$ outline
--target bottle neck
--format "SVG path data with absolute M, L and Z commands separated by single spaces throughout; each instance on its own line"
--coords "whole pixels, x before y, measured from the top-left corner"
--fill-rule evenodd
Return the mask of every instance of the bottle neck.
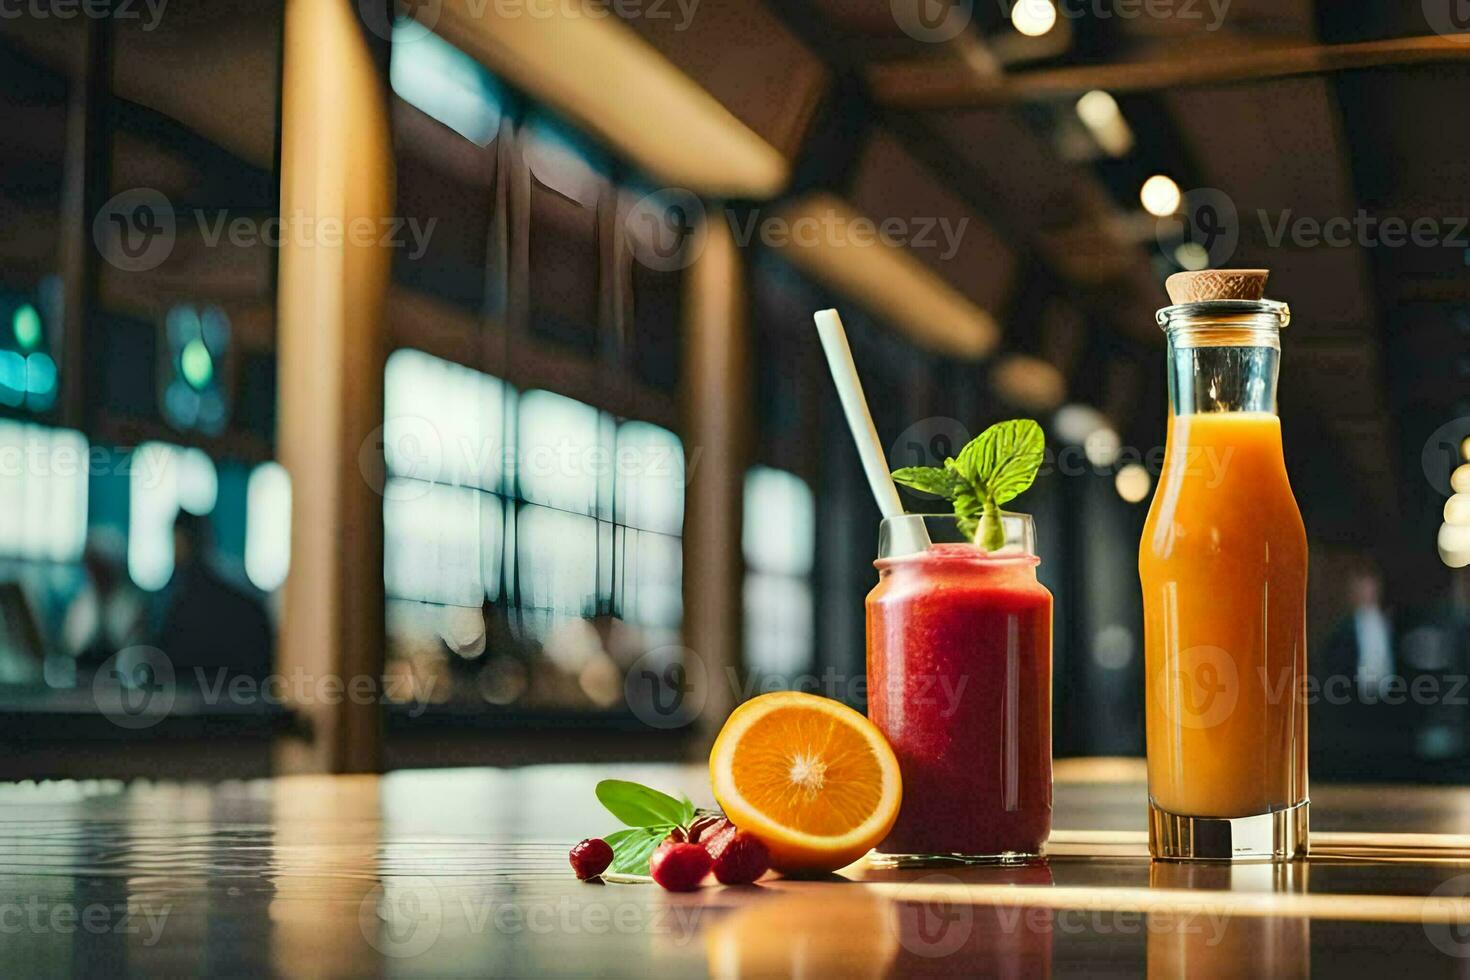
M 1173 308 L 1181 311 L 1170 317 L 1165 325 L 1168 342 L 1167 367 L 1171 411 L 1175 416 L 1225 412 L 1276 413 L 1280 350 L 1280 320 L 1274 312 L 1256 311 L 1223 314 L 1217 312 L 1195 313 L 1185 308 Z

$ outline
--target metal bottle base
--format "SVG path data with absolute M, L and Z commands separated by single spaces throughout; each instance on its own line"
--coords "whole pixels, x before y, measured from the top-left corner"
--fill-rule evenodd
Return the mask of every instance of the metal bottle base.
M 1214 818 L 1177 815 L 1162 809 L 1149 800 L 1149 850 L 1154 859 L 1186 861 L 1224 861 L 1281 862 L 1307 857 L 1308 847 L 1309 801 L 1281 810 L 1259 815 L 1235 818 Z

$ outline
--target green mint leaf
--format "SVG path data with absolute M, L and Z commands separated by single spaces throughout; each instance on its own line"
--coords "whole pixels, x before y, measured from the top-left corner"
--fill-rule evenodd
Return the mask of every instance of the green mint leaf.
M 1004 528 L 1000 518 L 1000 511 L 998 505 L 994 504 L 993 498 L 988 498 L 984 508 L 980 524 L 979 542 L 981 547 L 988 551 L 997 551 L 1005 546 L 1005 539 Z
M 683 824 L 692 819 L 693 807 L 687 800 L 681 801 L 644 785 L 629 781 L 608 779 L 598 782 L 595 791 L 597 798 L 615 817 L 630 827 L 664 827 Z
M 650 875 L 649 861 L 653 852 L 668 834 L 672 826 L 658 827 L 635 827 L 623 829 L 607 835 L 603 839 L 612 847 L 614 858 L 607 871 L 614 874 Z
M 907 467 L 894 471 L 891 475 L 894 482 L 931 495 L 953 500 L 954 495 L 963 484 L 957 477 L 948 470 L 934 467 Z
M 973 540 L 983 509 L 983 500 L 977 496 L 972 488 L 967 487 L 956 495 L 953 505 L 960 531 L 968 540 Z
M 979 494 L 995 505 L 1004 504 L 1031 486 L 1043 460 L 1045 440 L 1041 427 L 1034 420 L 1018 419 L 1001 422 L 991 426 L 963 448 L 958 461 L 962 472 L 973 472 L 973 481 Z

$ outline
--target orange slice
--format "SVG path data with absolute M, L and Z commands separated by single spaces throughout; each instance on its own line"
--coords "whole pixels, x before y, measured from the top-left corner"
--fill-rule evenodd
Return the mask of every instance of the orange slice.
M 865 716 L 834 700 L 796 692 L 775 692 L 747 701 L 730 714 L 709 755 L 712 790 L 728 818 L 741 828 L 752 832 L 768 846 L 774 868 L 787 873 L 829 872 L 855 861 L 885 837 L 897 816 L 902 795 L 898 761 L 881 733 Z

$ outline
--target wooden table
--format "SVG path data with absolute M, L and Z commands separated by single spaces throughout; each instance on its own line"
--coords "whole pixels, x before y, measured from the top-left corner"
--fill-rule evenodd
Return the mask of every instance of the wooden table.
M 592 797 L 595 781 L 608 776 L 635 779 L 710 802 L 702 766 L 581 765 L 399 772 L 384 776 L 302 777 L 203 784 L 84 782 L 0 784 L 0 977 L 65 975 L 556 976 L 825 976 L 1118 974 L 1167 976 L 1372 975 L 1387 978 L 1470 974 L 1470 797 L 1461 789 L 1319 787 L 1314 794 L 1313 859 L 1290 867 L 1151 865 L 1144 850 L 1142 772 L 1135 761 L 1059 764 L 1054 838 L 1047 863 L 1021 868 L 879 872 L 860 863 L 825 881 L 766 880 L 758 886 L 673 895 L 651 885 L 579 884 L 565 862 L 571 842 L 615 829 Z

